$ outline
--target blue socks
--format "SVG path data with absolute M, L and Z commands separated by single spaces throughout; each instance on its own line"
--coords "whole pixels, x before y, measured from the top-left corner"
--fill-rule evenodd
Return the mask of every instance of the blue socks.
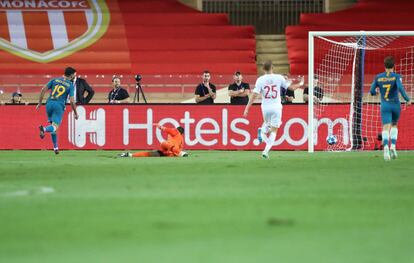
M 56 149 L 58 148 L 57 141 L 57 137 L 56 130 L 55 126 L 51 125 L 50 125 L 46 127 L 45 126 L 44 131 L 50 133 L 51 135 L 52 140 L 54 148 Z
M 57 141 L 57 135 L 54 131 L 52 134 L 51 132 L 52 143 L 53 141 L 54 148 L 58 148 Z

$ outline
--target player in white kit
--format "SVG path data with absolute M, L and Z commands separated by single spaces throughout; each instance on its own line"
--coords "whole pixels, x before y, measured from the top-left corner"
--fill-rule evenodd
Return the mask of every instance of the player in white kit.
M 266 146 L 262 154 L 262 158 L 268 159 L 269 157 L 268 153 L 273 145 L 276 138 L 277 131 L 281 124 L 282 112 L 282 108 L 281 99 L 282 89 L 287 90 L 285 89 L 295 90 L 303 85 L 303 78 L 300 83 L 290 85 L 286 79 L 282 75 L 273 73 L 272 61 L 266 61 L 263 66 L 265 74 L 257 79 L 254 90 L 244 111 L 244 117 L 247 117 L 250 107 L 261 94 L 262 99 L 261 106 L 264 122 L 261 128 L 259 128 L 258 135 L 259 143 L 262 139 L 266 142 Z

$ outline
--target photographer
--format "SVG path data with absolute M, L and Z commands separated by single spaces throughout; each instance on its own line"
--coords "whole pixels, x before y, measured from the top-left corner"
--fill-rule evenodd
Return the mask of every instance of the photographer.
M 128 90 L 126 90 L 119 85 L 121 85 L 121 81 L 119 77 L 113 77 L 112 82 L 113 89 L 109 92 L 108 97 L 108 103 L 112 104 L 123 103 L 129 103 L 129 97 L 130 97 L 127 91 Z

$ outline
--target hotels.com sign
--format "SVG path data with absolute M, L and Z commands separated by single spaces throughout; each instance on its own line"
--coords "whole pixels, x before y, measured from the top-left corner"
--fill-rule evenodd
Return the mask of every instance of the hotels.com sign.
M 218 110 L 213 116 L 202 118 L 197 118 L 199 108 L 192 108 L 196 111 L 193 114 L 187 110 L 182 113 L 174 114 L 164 118 L 159 119 L 154 117 L 154 111 L 153 107 L 149 107 L 139 113 L 143 118 L 136 122 L 131 121 L 130 115 L 133 111 L 128 108 L 124 108 L 120 117 L 122 121 L 122 144 L 126 147 L 137 144 L 132 139 L 134 134 L 138 133 L 142 134 L 139 144 L 143 147 L 154 145 L 154 138 L 156 145 L 165 139 L 160 130 L 155 128 L 153 124 L 158 123 L 161 125 L 173 127 L 181 126 L 185 129 L 184 137 L 187 148 L 194 146 L 197 147 L 212 147 L 216 146 L 233 148 L 246 146 L 250 144 L 257 146 L 259 143 L 256 138 L 257 131 L 251 135 L 250 130 L 255 130 L 262 124 L 256 122 L 250 127 L 250 121 L 240 116 L 229 118 L 229 109 L 224 107 Z M 98 146 L 104 147 L 107 141 L 106 134 L 106 112 L 104 108 L 100 108 L 90 111 L 88 119 L 85 108 L 81 106 L 78 109 L 79 119 L 75 120 L 71 111 L 68 116 L 68 140 L 75 146 L 81 148 L 85 147 L 88 136 L 89 138 L 89 143 Z M 280 131 L 281 136 L 275 141 L 275 146 L 280 145 L 285 142 L 291 146 L 301 146 L 307 143 L 307 121 L 302 118 L 289 118 Z M 333 133 L 335 128 L 342 133 L 340 135 L 346 145 L 350 143 L 348 128 L 348 121 L 343 118 L 338 118 L 334 120 L 327 118 L 323 118 L 318 121 L 318 129 L 326 124 L 326 133 Z M 294 129 L 302 135 L 298 139 L 292 138 L 293 131 L 290 129 Z M 107 127 L 112 130 L 114 127 Z M 254 116 L 256 121 L 258 116 Z M 240 111 L 236 112 L 240 115 Z
M 153 123 L 159 123 L 166 126 L 182 126 L 185 130 L 185 149 L 226 150 L 256 150 L 263 149 L 264 145 L 257 142 L 257 128 L 262 125 L 262 118 L 260 106 L 253 106 L 248 117 L 243 119 L 242 113 L 245 106 L 217 105 L 206 106 L 200 105 L 89 105 L 78 107 L 79 119 L 75 120 L 72 112 L 67 109 L 58 133 L 59 145 L 61 149 L 157 149 L 160 142 L 166 139 L 164 134 L 154 127 Z M 34 105 L 28 106 L 0 106 L 0 126 L 8 128 L 0 129 L 0 149 L 50 149 L 52 144 L 49 136 L 40 140 L 37 126 L 46 124 L 45 106 L 38 112 L 34 112 Z M 283 108 L 283 123 L 280 128 L 273 149 L 286 150 L 307 150 L 307 105 L 288 105 Z M 327 146 L 325 140 L 328 133 L 337 135 L 343 145 L 350 145 L 352 139 L 349 134 L 349 124 L 347 115 L 349 110 L 349 105 L 330 105 L 330 109 L 317 122 L 315 139 L 316 149 L 325 150 Z M 410 117 L 414 112 L 414 107 L 410 107 L 402 113 L 399 125 L 399 149 L 414 149 L 414 137 L 410 135 L 414 127 L 414 121 Z M 371 131 L 371 135 L 366 143 L 366 149 L 373 148 L 375 137 L 382 127 L 374 127 Z M 377 118 L 374 123 L 381 123 Z

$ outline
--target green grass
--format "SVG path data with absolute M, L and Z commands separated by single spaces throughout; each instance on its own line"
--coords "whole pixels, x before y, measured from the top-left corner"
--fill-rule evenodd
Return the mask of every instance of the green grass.
M 367 263 L 414 262 L 414 152 L 400 152 L 399 160 L 385 163 L 380 152 L 341 153 L 271 152 L 271 160 L 261 160 L 259 152 L 226 152 L 222 151 L 192 152 L 190 158 L 160 158 L 132 159 L 110 158 L 117 153 L 106 151 L 63 151 L 58 157 L 49 151 L 0 151 L 0 262 L 43 262 L 192 262 L 237 263 L 247 262 L 316 263 Z

